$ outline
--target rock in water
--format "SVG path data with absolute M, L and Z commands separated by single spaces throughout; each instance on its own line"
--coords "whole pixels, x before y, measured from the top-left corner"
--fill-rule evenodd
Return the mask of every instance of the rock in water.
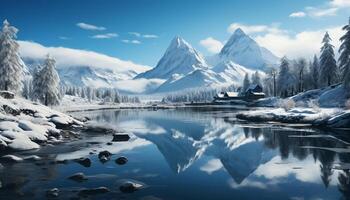
M 110 160 L 110 158 L 112 154 L 108 151 L 101 151 L 98 155 L 99 160 L 103 163 L 104 163 Z
M 37 161 L 41 160 L 41 157 L 40 157 L 36 155 L 30 155 L 32 156 L 28 156 L 23 159 L 26 160 L 33 161 Z
M 87 177 L 82 173 L 77 173 L 69 177 L 68 178 L 75 181 L 80 182 L 87 180 Z
M 22 162 L 23 160 L 23 159 L 17 156 L 13 155 L 5 155 L 1 157 L 0 160 L 2 160 L 2 161 L 11 163 Z
M 136 191 L 142 188 L 143 186 L 142 184 L 131 181 L 126 181 L 128 182 L 123 183 L 119 188 L 121 192 L 126 193 L 131 193 Z
M 59 196 L 59 192 L 60 192 L 58 188 L 55 188 L 51 189 L 46 192 L 46 196 L 50 198 L 58 197 Z
M 79 191 L 79 195 L 81 196 L 94 195 L 106 193 L 110 191 L 107 187 L 98 187 L 98 188 L 82 189 L 83 190 Z
M 123 165 L 127 163 L 128 159 L 125 157 L 123 156 L 118 158 L 114 161 L 119 165 Z
M 112 140 L 113 142 L 128 141 L 130 138 L 131 137 L 127 134 L 113 134 L 113 138 Z
M 7 91 L 0 91 L 0 96 L 6 99 L 14 99 L 15 95 L 14 93 Z
M 75 161 L 85 167 L 90 167 L 91 165 L 91 160 L 88 158 L 82 158 L 78 159 Z

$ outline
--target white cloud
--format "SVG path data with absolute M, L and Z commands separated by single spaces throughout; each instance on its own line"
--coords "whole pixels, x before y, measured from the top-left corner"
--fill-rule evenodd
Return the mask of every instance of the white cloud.
M 208 37 L 208 38 L 201 40 L 199 43 L 210 52 L 213 53 L 219 53 L 221 50 L 223 46 L 222 42 L 211 37 Z
M 233 33 L 236 29 L 241 28 L 245 33 L 249 34 L 253 33 L 266 32 L 268 30 L 268 26 L 264 25 L 246 25 L 238 23 L 234 23 L 230 24 L 227 30 L 229 33 Z
M 335 16 L 339 10 L 346 8 L 350 8 L 350 1 L 348 0 L 331 0 L 326 3 L 322 5 L 315 7 L 310 7 L 310 6 L 305 8 L 305 12 L 297 12 L 304 16 L 301 17 L 307 16 L 306 15 L 311 17 L 318 18 L 328 16 Z M 289 17 L 293 17 L 292 15 L 296 15 L 294 17 L 299 17 L 296 13 L 292 13 Z M 304 15 L 302 14 L 300 13 L 304 13 Z
M 308 31 L 304 31 L 292 34 L 284 31 L 277 33 L 272 33 L 262 34 L 255 37 L 254 38 L 260 45 L 265 47 L 270 50 L 277 55 L 281 57 L 285 55 L 291 58 L 297 58 L 302 57 L 311 58 L 314 54 L 318 54 L 320 50 L 322 38 L 327 30 L 333 40 L 332 43 L 336 48 L 336 51 L 340 45 L 339 39 L 343 34 L 341 26 L 337 26 L 318 30 Z
M 29 41 L 19 41 L 20 49 L 20 54 L 22 57 L 26 57 L 34 59 L 43 59 L 48 54 L 49 54 L 56 59 L 57 67 L 84 66 L 88 66 L 100 68 L 104 68 L 111 69 L 115 71 L 125 72 L 126 71 L 133 70 L 138 73 L 143 72 L 150 69 L 150 67 L 133 63 L 132 61 L 127 61 L 121 60 L 117 58 L 91 51 L 61 47 L 46 47 L 38 43 L 33 42 Z
M 106 28 L 101 26 L 98 26 L 94 25 L 81 22 L 76 24 L 79 28 L 86 30 L 94 30 L 101 31 L 106 30 Z
M 247 34 L 253 34 L 270 32 L 273 33 L 278 33 L 282 31 L 283 30 L 279 29 L 279 24 L 275 23 L 276 24 L 266 25 L 248 25 L 237 23 L 231 23 L 227 29 L 228 33 L 233 33 L 236 29 L 240 28 Z
M 123 43 L 138 44 L 140 44 L 142 43 L 138 40 L 122 40 Z
M 289 17 L 296 18 L 301 18 L 306 16 L 306 13 L 301 11 L 299 12 L 295 12 L 290 14 Z
M 91 37 L 91 38 L 96 39 L 108 39 L 118 37 L 118 34 L 114 33 L 107 33 L 105 34 L 98 34 Z
M 216 171 L 220 170 L 224 167 L 223 166 L 220 160 L 218 159 L 212 159 L 210 160 L 204 165 L 200 167 L 200 170 L 205 172 L 209 174 L 209 175 Z
M 335 16 L 337 12 L 340 9 L 336 7 L 326 8 L 319 8 L 310 7 L 306 8 L 307 11 L 309 16 L 314 17 L 318 17 L 331 16 Z
M 63 40 L 67 40 L 71 39 L 71 38 L 63 36 L 59 36 L 59 39 Z
M 133 35 L 137 37 L 141 37 L 141 33 L 135 32 L 129 32 L 130 35 Z
M 336 7 L 342 8 L 345 7 L 350 7 L 350 1 L 348 0 L 331 0 L 331 3 L 330 4 Z
M 139 38 L 142 37 L 142 38 L 151 39 L 158 38 L 158 35 L 152 34 L 144 34 L 137 32 L 128 32 L 129 34 Z
M 143 35 L 143 38 L 150 38 L 148 39 L 158 38 L 158 36 L 153 34 L 147 34 Z

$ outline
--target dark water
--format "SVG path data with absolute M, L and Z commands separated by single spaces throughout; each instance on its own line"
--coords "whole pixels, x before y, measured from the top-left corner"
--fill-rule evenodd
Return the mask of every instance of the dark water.
M 42 149 L 35 152 L 23 152 L 18 155 L 34 153 L 45 158 L 42 162 L 29 162 L 7 165 L 0 172 L 0 180 L 2 184 L 0 191 L 0 199 L 44 199 L 46 190 L 56 187 L 60 189 L 59 199 L 138 199 L 142 200 L 153 199 L 198 199 L 202 200 L 211 199 L 274 199 L 278 200 L 285 199 L 299 200 L 304 199 L 350 199 L 350 172 L 346 169 L 335 169 L 339 164 L 350 163 L 350 156 L 347 141 L 350 141 L 350 135 L 345 131 L 327 131 L 315 130 L 305 127 L 292 127 L 268 124 L 254 124 L 236 121 L 233 110 L 141 110 L 103 111 L 75 114 L 88 116 L 102 124 L 107 124 L 131 135 L 130 142 L 120 142 L 107 145 L 113 136 L 89 133 L 81 140 Z M 119 186 L 126 180 L 133 180 L 146 186 L 138 191 L 126 194 L 119 191 Z M 92 188 L 102 186 L 109 187 L 110 193 L 82 197 L 76 193 L 83 188 Z M 91 167 L 85 167 L 72 161 L 67 164 L 51 164 L 53 160 L 71 159 L 88 156 L 93 160 Z M 112 159 L 104 164 L 99 161 L 96 154 L 90 156 L 89 152 L 107 150 L 113 153 Z M 66 178 L 76 172 L 82 172 L 88 176 L 88 180 L 80 183 Z M 113 161 L 120 156 L 128 157 L 128 162 L 124 165 L 118 165 Z

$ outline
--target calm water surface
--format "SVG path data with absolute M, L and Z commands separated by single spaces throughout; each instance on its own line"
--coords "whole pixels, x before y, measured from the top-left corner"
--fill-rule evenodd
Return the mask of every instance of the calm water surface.
M 45 159 L 42 161 L 7 164 L 0 171 L 0 180 L 2 184 L 0 191 L 0 199 L 44 199 L 46 190 L 56 187 L 61 191 L 58 199 L 138 199 L 142 200 L 153 199 L 190 199 L 204 200 L 209 199 L 274 199 L 278 200 L 285 199 L 350 199 L 350 172 L 346 169 L 335 169 L 340 163 L 350 163 L 350 155 L 347 150 L 350 137 L 346 131 L 337 132 L 316 130 L 305 127 L 292 127 L 268 124 L 254 124 L 236 121 L 233 110 L 199 110 L 181 109 L 179 110 L 139 110 L 99 111 L 73 114 L 88 116 L 104 125 L 112 126 L 131 135 L 130 142 L 117 142 L 112 145 L 105 144 L 112 140 L 112 136 L 90 133 L 83 135 L 83 139 L 53 147 L 47 146 L 38 151 L 16 153 L 22 156 L 26 154 L 37 154 Z M 133 180 L 145 185 L 141 190 L 126 194 L 119 191 L 119 187 L 125 180 Z M 79 197 L 77 193 L 80 189 L 107 186 L 112 192 L 85 197 Z M 93 160 L 91 167 L 85 167 L 72 161 L 67 164 L 52 164 L 53 160 L 73 159 L 80 157 L 89 157 Z M 109 162 L 101 163 L 95 154 L 90 155 L 89 152 L 98 152 L 107 149 L 114 154 Z M 88 176 L 88 180 L 83 182 L 75 182 L 66 178 L 76 172 L 82 172 Z M 128 164 L 118 165 L 113 161 L 120 156 L 128 157 Z

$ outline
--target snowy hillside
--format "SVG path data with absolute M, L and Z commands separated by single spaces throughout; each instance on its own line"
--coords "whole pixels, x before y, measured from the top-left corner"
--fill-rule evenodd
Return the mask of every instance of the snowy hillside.
M 198 69 L 185 76 L 181 77 L 177 77 L 172 79 L 169 79 L 160 86 L 155 92 L 167 92 L 178 91 L 191 88 L 195 88 L 212 87 L 218 86 L 223 84 L 225 81 L 222 77 L 211 70 Z
M 226 81 L 224 82 L 233 83 L 238 85 L 242 84 L 245 74 L 249 74 L 250 77 L 255 71 L 248 69 L 242 66 L 231 61 L 221 61 L 223 62 L 219 62 L 216 66 L 214 66 L 212 70 L 220 76 Z
M 236 63 L 251 69 L 257 69 L 262 70 L 266 69 L 270 67 L 276 66 L 277 63 L 279 63 L 279 58 L 274 55 L 267 49 L 259 46 L 256 41 L 255 41 L 247 35 L 239 28 L 233 34 L 226 44 L 224 46 L 218 56 L 220 60 L 227 60 L 232 61 Z
M 61 82 L 65 85 L 73 85 L 86 86 L 105 87 L 109 87 L 114 85 L 118 81 L 123 80 L 127 80 L 133 78 L 137 73 L 134 71 L 127 71 L 123 73 L 119 73 L 119 72 L 115 70 L 109 69 L 94 68 L 85 66 L 77 66 L 73 67 L 68 67 L 57 69 L 61 79 Z
M 140 74 L 135 78 L 156 78 L 167 79 L 171 78 L 175 74 L 184 75 L 188 74 L 193 71 L 199 69 L 207 69 L 208 67 L 203 57 L 188 43 L 183 39 L 177 36 L 171 41 L 171 42 L 165 53 L 158 63 L 155 68 L 146 72 Z

